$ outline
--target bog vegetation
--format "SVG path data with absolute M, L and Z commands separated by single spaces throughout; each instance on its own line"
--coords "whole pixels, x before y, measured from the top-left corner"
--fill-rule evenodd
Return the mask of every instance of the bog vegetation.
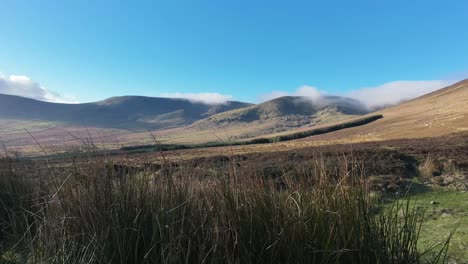
M 417 243 L 423 216 L 408 201 L 383 206 L 378 196 L 371 192 L 359 165 L 344 158 L 332 173 L 325 168 L 321 159 L 314 159 L 308 166 L 302 165 L 291 174 L 261 173 L 239 167 L 234 160 L 229 160 L 223 171 L 217 171 L 195 165 L 180 166 L 161 157 L 160 165 L 136 168 L 118 165 L 112 159 L 92 158 L 85 160 L 63 162 L 31 161 L 7 159 L 0 160 L 0 262 L 7 263 L 395 263 L 443 263 L 447 244 L 424 251 L 418 250 Z
M 186 145 L 182 144 L 160 144 L 133 146 L 122 147 L 121 150 L 131 153 L 159 151 L 179 150 L 184 149 L 230 146 L 242 145 L 265 144 L 287 141 L 298 139 L 329 133 L 347 128 L 356 127 L 368 124 L 384 117 L 380 114 L 379 114 L 357 118 L 350 121 L 342 122 L 334 125 L 330 125 L 319 128 L 314 128 L 304 131 L 291 133 L 283 135 L 271 137 L 263 137 L 240 141 L 227 141 L 229 142 L 219 141 L 197 144 Z

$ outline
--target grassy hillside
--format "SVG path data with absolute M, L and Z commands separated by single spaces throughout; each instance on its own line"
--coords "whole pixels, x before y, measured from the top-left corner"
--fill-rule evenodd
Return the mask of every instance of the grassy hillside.
M 210 105 L 202 103 L 192 102 L 186 99 L 160 98 L 133 96 L 114 97 L 100 102 L 79 104 L 62 104 L 45 102 L 16 96 L 6 95 L 0 94 L 0 118 L 16 120 L 57 122 L 69 125 L 84 125 L 92 127 L 107 128 L 114 128 L 136 130 L 158 129 L 174 127 L 187 125 L 216 113 L 249 106 L 250 104 L 239 102 L 227 102 L 223 104 Z
M 72 105 L 68 104 L 54 104 L 13 96 L 0 95 L 0 123 L 4 124 L 0 130 L 0 135 L 7 146 L 22 153 L 41 152 L 36 140 L 23 129 L 28 129 L 42 145 L 53 145 L 51 152 L 69 151 L 84 137 L 91 137 L 108 148 L 117 148 L 121 145 L 138 145 L 152 143 L 153 140 L 147 131 L 148 129 L 163 142 L 170 144 L 196 144 L 224 140 L 243 140 L 274 133 L 283 132 L 298 128 L 307 129 L 336 122 L 366 113 L 365 108 L 358 102 L 348 98 L 327 96 L 315 101 L 302 97 L 283 97 L 256 105 L 251 105 L 238 102 L 229 102 L 225 104 L 211 105 L 190 102 L 182 99 L 156 98 L 129 96 L 112 98 L 94 103 Z
M 352 127 L 361 126 L 375 121 L 384 117 L 381 115 L 372 115 L 367 117 L 358 118 L 336 124 L 314 128 L 307 130 L 274 136 L 260 137 L 252 139 L 239 141 L 220 141 L 197 144 L 159 144 L 141 145 L 122 147 L 120 150 L 132 153 L 146 152 L 163 151 L 204 148 L 228 146 L 241 146 L 259 144 L 267 144 L 288 141 L 297 139 L 306 138 L 311 136 L 324 134 Z
M 468 131 L 468 80 L 464 80 L 445 88 L 393 107 L 388 108 L 375 112 L 377 114 L 382 114 L 384 118 L 365 126 L 344 131 L 340 131 L 317 137 L 314 139 L 322 141 L 338 141 L 349 142 L 407 138 L 435 137 L 460 132 Z
M 228 106 L 214 106 L 199 115 L 205 117 L 191 125 L 160 129 L 156 125 L 152 132 L 162 143 L 173 144 L 200 144 L 217 141 L 247 140 L 262 137 L 277 137 L 338 124 L 359 118 L 365 111 L 360 104 L 353 100 L 339 97 L 327 97 L 329 101 L 325 104 L 317 104 L 300 97 L 282 97 L 257 105 L 250 105 L 246 107 L 211 115 L 210 114 L 226 110 Z M 339 143 L 348 143 L 391 139 L 432 137 L 468 131 L 468 81 L 464 81 L 416 99 L 363 116 L 368 117 L 382 114 L 384 118 L 362 126 L 328 133 L 290 142 L 288 145 L 309 145 Z M 78 130 L 83 137 L 88 137 L 88 130 L 74 126 L 64 127 L 64 123 L 39 121 L 28 126 L 27 122 L 20 123 L 34 130 L 33 134 L 43 145 L 55 145 L 55 149 L 67 151 L 67 147 L 60 147 L 69 143 L 76 144 L 76 140 L 68 135 Z M 118 148 L 122 146 L 152 144 L 153 140 L 147 131 L 131 131 L 119 128 L 110 130 L 90 127 L 92 137 L 108 148 Z M 190 119 L 185 111 L 174 110 L 153 116 L 149 115 L 120 122 L 120 126 L 127 124 L 158 124 L 166 126 L 176 126 Z M 13 149 L 27 153 L 32 152 L 31 147 L 35 145 L 36 156 L 39 149 L 33 139 L 23 131 L 21 135 L 10 133 L 20 127 L 4 121 L 2 139 Z M 107 113 L 123 113 L 127 105 L 137 112 L 144 108 L 146 98 L 120 97 L 97 103 L 93 105 L 113 110 Z M 1 103 L 0 108 L 9 108 Z M 0 116 L 5 114 L 0 110 Z M 44 129 L 48 125 L 52 127 Z
M 193 127 L 203 129 L 235 129 L 241 127 L 248 127 L 252 129 L 244 136 L 246 138 L 260 135 L 288 130 L 301 127 L 311 127 L 332 122 L 367 113 L 365 107 L 357 101 L 348 98 L 333 96 L 328 96 L 315 100 L 305 97 L 285 96 L 268 101 L 257 105 L 225 112 L 211 116 L 194 124 Z

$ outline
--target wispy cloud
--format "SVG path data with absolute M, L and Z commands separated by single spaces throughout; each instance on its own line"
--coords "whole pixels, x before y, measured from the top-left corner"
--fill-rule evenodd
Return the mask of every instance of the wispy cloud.
M 368 107 L 372 108 L 387 105 L 392 105 L 403 101 L 412 99 L 445 87 L 456 82 L 452 80 L 443 80 L 395 81 L 372 87 L 365 87 L 353 90 L 339 95 L 352 98 L 358 100 Z M 76 98 L 67 97 L 51 91 L 42 86 L 27 76 L 21 75 L 13 75 L 5 76 L 0 73 L 0 94 L 16 95 L 49 102 L 70 103 L 77 103 Z M 177 92 L 173 93 L 164 93 L 159 95 L 163 97 L 178 98 L 183 98 L 195 102 L 209 104 L 222 104 L 228 101 L 233 100 L 233 96 L 219 93 L 204 92 L 202 93 L 184 93 Z M 267 94 L 263 94 L 258 97 L 261 102 L 284 96 L 301 96 L 319 102 L 327 93 L 314 86 L 302 85 L 292 92 L 282 91 L 273 91 Z M 466 77 L 465 72 L 462 76 Z
M 370 108 L 388 105 L 396 104 L 400 102 L 412 99 L 445 87 L 455 83 L 455 81 L 443 80 L 424 80 L 422 81 L 396 81 L 390 82 L 374 87 L 365 87 L 351 91 L 345 94 L 345 96 L 356 99 L 360 101 Z
M 421 81 L 395 81 L 386 83 L 373 87 L 365 87 L 353 90 L 346 93 L 338 94 L 338 95 L 355 99 L 361 102 L 369 108 L 373 108 L 388 105 L 393 105 L 408 100 L 412 99 L 445 87 L 455 83 L 455 81 L 449 80 L 423 80 Z M 263 94 L 259 98 L 261 102 L 284 96 L 300 96 L 307 97 L 315 101 L 320 101 L 327 93 L 313 86 L 304 85 L 298 88 L 293 92 L 277 91 L 273 91 L 267 94 Z
M 181 93 L 177 92 L 175 93 L 163 93 L 159 96 L 173 98 L 182 98 L 195 102 L 209 104 L 222 104 L 233 99 L 233 96 L 229 95 L 226 95 L 218 93 Z
M 300 96 L 309 98 L 312 100 L 318 100 L 322 97 L 324 93 L 317 88 L 312 86 L 304 85 L 298 88 L 293 92 L 277 91 L 273 91 L 269 93 L 265 94 L 259 96 L 260 101 L 262 101 L 262 102 L 285 96 Z
M 2 94 L 15 95 L 34 99 L 44 101 L 60 103 L 76 103 L 75 99 L 62 96 L 54 92 L 48 90 L 43 87 L 38 83 L 32 80 L 28 77 L 23 75 L 13 75 L 5 76 L 0 74 L 0 93 Z

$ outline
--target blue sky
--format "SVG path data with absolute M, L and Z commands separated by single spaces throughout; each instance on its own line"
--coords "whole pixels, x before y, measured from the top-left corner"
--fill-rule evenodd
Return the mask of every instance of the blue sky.
M 82 102 L 94 101 L 117 95 L 180 96 L 224 96 L 229 99 L 256 102 L 271 98 L 276 95 L 299 94 L 307 89 L 318 90 L 322 93 L 350 95 L 373 89 L 394 89 L 395 93 L 402 93 L 413 88 L 425 91 L 468 77 L 468 1 L 433 1 L 429 0 L 393 1 L 206 1 L 86 1 L 0 0 L 0 77 L 9 83 L 8 89 L 14 91 L 18 82 L 24 96 L 35 97 L 25 83 L 29 80 L 33 86 L 50 91 L 50 97 Z

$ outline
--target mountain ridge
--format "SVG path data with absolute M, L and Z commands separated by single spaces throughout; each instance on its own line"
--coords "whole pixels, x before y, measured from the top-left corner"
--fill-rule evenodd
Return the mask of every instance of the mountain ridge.
M 280 131 L 290 128 L 295 128 L 305 126 L 313 126 L 343 119 L 350 117 L 362 115 L 369 113 L 365 106 L 358 101 L 350 98 L 335 96 L 325 96 L 313 99 L 308 97 L 298 96 L 284 96 L 244 108 L 237 109 L 216 114 L 196 122 L 193 126 L 204 127 L 209 127 L 228 128 L 258 124 L 263 126 L 267 123 L 272 123 L 261 133 L 268 133 Z
M 205 106 L 196 103 L 195 112 L 190 115 L 189 110 L 173 107 L 155 115 L 138 115 L 138 107 L 145 109 L 145 104 L 152 104 L 149 98 L 129 96 L 109 98 L 98 102 L 72 106 L 76 108 L 87 107 L 105 109 L 104 113 L 110 114 L 132 108 L 135 112 L 128 121 L 122 120 L 122 116 L 116 115 L 120 121 L 119 127 L 125 129 L 111 129 L 88 126 L 89 122 L 69 126 L 47 122 L 27 121 L 44 111 L 60 112 L 52 106 L 62 106 L 67 104 L 51 104 L 44 102 L 33 103 L 33 107 L 22 108 L 18 101 L 27 102 L 38 102 L 32 99 L 10 96 L 0 95 L 0 131 L 2 139 L 7 145 L 25 153 L 33 151 L 35 142 L 23 128 L 27 128 L 41 144 L 53 146 L 64 151 L 76 141 L 70 134 L 80 135 L 80 130 L 86 136 L 91 131 L 92 136 L 101 138 L 104 145 L 114 148 L 123 145 L 151 144 L 154 140 L 145 129 L 145 124 L 156 124 L 149 128 L 157 139 L 164 143 L 177 144 L 187 144 L 213 142 L 221 140 L 239 140 L 281 135 L 308 130 L 312 127 L 320 129 L 325 126 L 334 125 L 370 115 L 384 115 L 381 119 L 366 125 L 301 139 L 299 144 L 316 144 L 347 143 L 404 138 L 415 138 L 439 136 L 459 132 L 468 132 L 468 79 L 411 100 L 364 115 L 365 111 L 371 111 L 356 100 L 338 97 L 328 97 L 330 103 L 320 105 L 320 101 L 303 97 L 282 97 L 255 105 L 241 102 L 231 102 L 225 105 Z M 187 104 L 187 99 L 159 99 L 179 104 Z M 16 120 L 6 113 L 15 108 Z M 133 129 L 135 123 L 141 126 L 140 130 Z M 318 101 L 319 105 L 309 106 Z
M 250 106 L 252 104 L 234 101 L 229 101 L 222 104 L 207 104 L 199 102 L 193 102 L 187 99 L 137 96 L 126 96 L 112 97 L 101 101 L 88 103 L 76 104 L 53 103 L 12 95 L 0 94 L 0 118 L 7 118 L 23 120 L 39 120 L 59 122 L 68 124 L 96 126 L 96 127 L 134 129 L 152 129 L 167 128 L 187 125 L 213 114 L 234 109 Z

